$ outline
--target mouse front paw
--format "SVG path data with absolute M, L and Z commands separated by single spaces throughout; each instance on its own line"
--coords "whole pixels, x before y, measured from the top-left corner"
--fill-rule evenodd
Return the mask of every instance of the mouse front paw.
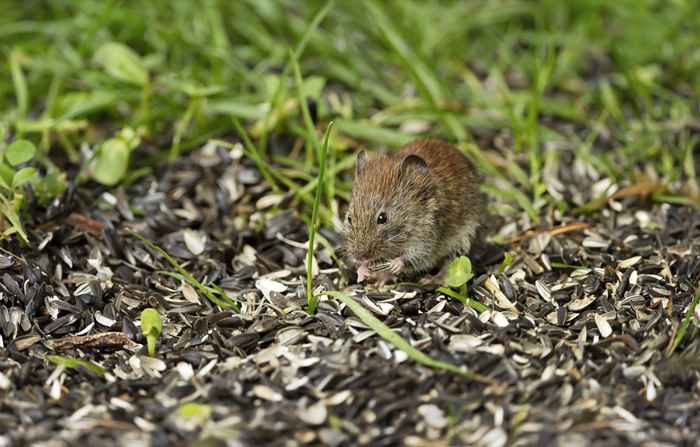
M 397 275 L 402 272 L 405 266 L 405 265 L 404 261 L 402 257 L 399 257 L 394 259 L 389 262 L 389 270 L 392 274 Z

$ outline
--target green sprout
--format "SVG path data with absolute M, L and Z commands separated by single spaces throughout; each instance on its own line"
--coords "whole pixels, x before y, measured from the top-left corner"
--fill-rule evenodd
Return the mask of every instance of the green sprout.
M 147 308 L 142 311 L 140 319 L 141 323 L 141 330 L 147 341 L 149 356 L 155 356 L 155 350 L 156 342 L 162 333 L 162 322 L 159 314 L 157 310 L 152 308 Z
M 470 259 L 465 256 L 460 256 L 452 260 L 449 265 L 445 281 L 445 286 L 437 289 L 437 291 L 457 300 L 479 312 L 484 312 L 488 308 L 474 299 L 469 298 L 467 291 L 467 284 L 474 276 Z

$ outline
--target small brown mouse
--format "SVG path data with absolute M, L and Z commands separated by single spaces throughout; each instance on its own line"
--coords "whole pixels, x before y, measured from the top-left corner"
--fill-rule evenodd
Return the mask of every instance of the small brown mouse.
M 404 146 L 396 153 L 371 155 L 364 151 L 358 153 L 351 201 L 344 224 L 344 246 L 348 259 L 357 266 L 358 283 L 369 277 L 381 285 L 397 275 L 425 272 L 437 266 L 439 262 L 458 253 L 468 254 L 484 214 L 485 200 L 479 189 L 481 177 L 469 159 L 451 144 L 441 140 L 429 139 L 416 141 Z

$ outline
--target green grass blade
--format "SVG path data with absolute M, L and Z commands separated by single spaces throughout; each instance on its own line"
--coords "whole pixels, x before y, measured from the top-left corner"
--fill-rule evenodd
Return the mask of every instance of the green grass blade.
M 682 321 L 679 329 L 673 341 L 668 350 L 667 354 L 672 355 L 683 340 L 685 338 L 692 319 L 694 318 L 695 314 L 695 310 L 697 306 L 700 302 L 700 282 L 697 288 L 693 299 L 688 307 L 686 314 Z
M 10 69 L 14 86 L 15 94 L 17 102 L 17 118 L 22 119 L 26 117 L 29 105 L 29 98 L 27 82 L 21 67 L 22 53 L 17 49 L 12 51 L 10 58 Z
M 460 302 L 464 305 L 472 308 L 478 312 L 481 313 L 488 310 L 487 306 L 475 300 L 465 296 L 463 296 L 451 289 L 447 287 L 441 287 L 436 289 L 437 292 L 441 293 L 450 297 Z
M 332 121 L 326 129 L 324 140 L 320 155 L 319 166 L 318 186 L 317 186 L 314 200 L 311 221 L 309 224 L 309 244 L 307 252 L 307 282 L 306 286 L 307 298 L 307 311 L 311 314 L 315 313 L 317 305 L 317 300 L 313 293 L 313 265 L 314 245 L 319 214 L 319 207 L 321 199 L 321 194 L 325 180 L 326 162 L 330 135 L 334 124 Z
M 397 147 L 408 143 L 415 139 L 413 136 L 404 134 L 397 131 L 376 126 L 368 122 L 362 121 L 356 121 L 344 119 L 340 119 L 336 121 L 337 129 L 342 132 L 355 138 L 359 138 L 374 143 L 384 145 Z
M 317 160 L 320 159 L 321 148 L 316 134 L 316 130 L 309 111 L 307 102 L 304 96 L 303 79 L 302 79 L 298 61 L 294 53 L 290 50 L 289 55 L 290 61 L 297 89 L 297 97 L 308 137 L 311 141 L 312 146 L 316 154 Z
M 257 147 L 253 144 L 246 131 L 236 116 L 231 116 L 236 130 L 243 141 L 244 145 L 249 157 L 254 161 L 261 174 L 269 184 L 272 189 L 276 192 L 279 192 L 280 190 L 276 182 L 271 175 L 269 167 L 267 163 L 263 158 Z
M 334 291 L 328 291 L 323 293 L 338 299 L 348 306 L 351 310 L 362 322 L 366 324 L 380 336 L 407 354 L 410 358 L 419 363 L 432 368 L 445 370 L 462 376 L 468 379 L 478 382 L 488 384 L 496 384 L 494 380 L 479 374 L 471 372 L 465 368 L 461 368 L 449 363 L 436 360 L 412 346 L 409 342 L 402 338 L 394 331 L 379 320 L 359 303 L 345 293 Z
M 94 363 L 86 360 L 67 357 L 55 355 L 47 355 L 46 359 L 57 365 L 66 367 L 67 368 L 74 368 L 81 367 L 86 369 L 98 375 L 102 376 L 107 372 L 106 368 L 105 368 Z
M 194 287 L 202 293 L 213 303 L 224 309 L 232 309 L 240 313 L 240 308 L 237 302 L 236 302 L 225 294 L 222 294 L 221 297 L 217 297 L 210 287 L 203 284 L 177 262 L 173 257 L 160 247 L 136 232 L 129 231 L 130 234 L 141 241 L 148 247 L 156 252 L 165 258 L 182 278 L 189 284 Z
M 403 66 L 410 72 L 421 94 L 438 114 L 445 125 L 457 141 L 467 141 L 467 133 L 455 117 L 440 110 L 439 104 L 444 97 L 443 89 L 437 78 L 428 67 L 426 63 L 416 54 L 403 38 L 383 9 L 388 3 L 371 1 L 364 3 L 378 27 L 384 38 L 390 45 L 399 57 Z
M 279 113 L 279 109 L 284 102 L 283 94 L 285 89 L 287 77 L 291 68 L 290 64 L 287 64 L 284 69 L 280 77 L 280 81 L 270 101 L 270 108 L 265 116 L 263 121 L 262 132 L 260 139 L 262 150 L 266 152 L 267 142 L 267 134 L 269 125 L 271 118 Z M 298 61 L 301 57 L 312 34 L 319 26 L 334 4 L 335 0 L 329 0 L 315 15 L 296 46 L 293 52 L 293 58 Z

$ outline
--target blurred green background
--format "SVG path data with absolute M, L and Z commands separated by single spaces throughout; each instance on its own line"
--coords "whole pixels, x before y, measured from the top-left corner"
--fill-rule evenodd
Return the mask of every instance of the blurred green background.
M 696 161 L 700 72 L 700 9 L 695 1 L 608 0 L 340 1 L 70 1 L 0 1 L 0 55 L 6 68 L 0 78 L 0 147 L 5 153 L 13 140 L 28 139 L 38 148 L 26 162 L 3 161 L 0 210 L 9 221 L 23 207 L 22 182 L 11 183 L 20 168 L 34 167 L 32 183 L 44 201 L 61 191 L 70 179 L 115 185 L 148 173 L 149 162 L 176 158 L 214 138 L 238 142 L 237 119 L 251 141 L 245 148 L 262 169 L 269 169 L 280 189 L 293 191 L 302 203 L 310 201 L 306 184 L 314 178 L 318 159 L 314 148 L 329 121 L 335 120 L 331 174 L 352 167 L 354 147 L 391 148 L 420 136 L 438 136 L 457 143 L 491 175 L 485 189 L 517 212 L 524 210 L 533 221 L 546 205 L 588 211 L 595 209 L 595 197 L 570 198 L 559 195 L 546 178 L 564 161 L 579 160 L 612 184 L 635 184 L 642 175 L 653 180 L 654 199 L 682 203 L 697 202 Z M 326 220 L 338 211 L 335 198 L 347 198 L 349 183 L 342 180 L 328 189 L 322 210 Z M 299 98 L 305 98 L 311 110 L 304 120 Z M 307 147 L 289 154 L 277 147 Z M 135 147 L 143 157 L 135 160 Z

